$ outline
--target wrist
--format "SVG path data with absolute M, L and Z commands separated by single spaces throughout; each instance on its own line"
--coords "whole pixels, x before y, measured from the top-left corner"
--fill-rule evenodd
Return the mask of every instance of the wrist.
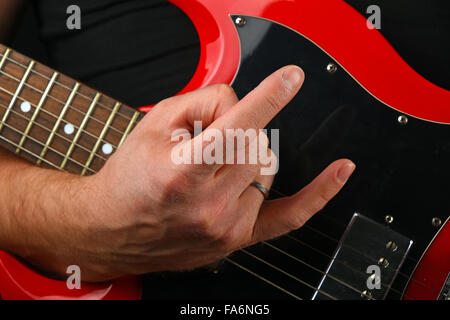
M 61 264 L 76 255 L 76 246 L 79 242 L 78 238 L 81 232 L 81 212 L 85 206 L 83 201 L 78 197 L 79 191 L 84 181 L 81 177 L 51 170 L 45 170 L 31 166 L 27 166 L 14 173 L 9 174 L 7 186 L 9 190 L 6 199 L 6 209 L 3 215 L 6 223 L 2 237 L 2 249 L 15 254 L 33 264 L 43 268 L 47 271 L 60 273 L 66 271 Z

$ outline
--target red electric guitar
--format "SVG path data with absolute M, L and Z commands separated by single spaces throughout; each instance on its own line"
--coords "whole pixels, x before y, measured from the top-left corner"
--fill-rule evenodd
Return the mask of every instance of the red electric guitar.
M 198 32 L 202 48 L 198 70 L 182 93 L 217 83 L 231 84 L 239 96 L 244 95 L 275 69 L 288 64 L 297 64 L 305 70 L 306 80 L 301 92 L 268 126 L 280 129 L 280 169 L 273 186 L 272 197 L 292 193 L 311 179 L 328 163 L 340 157 L 347 157 L 358 163 L 358 170 L 341 194 L 302 228 L 283 237 L 240 250 L 224 260 L 211 280 L 196 282 L 193 290 L 208 292 L 210 298 L 216 291 L 229 292 L 231 296 L 306 299 L 450 299 L 450 237 L 448 191 L 450 187 L 450 92 L 424 79 L 403 60 L 377 30 L 367 27 L 367 19 L 341 0 L 308 1 L 304 0 L 171 0 L 191 18 Z M 5 47 L 0 45 L 0 145 L 41 166 L 86 175 L 97 172 L 112 153 L 116 151 L 150 106 L 136 111 Z M 0 294 L 3 299 L 139 299 L 141 294 L 140 278 L 128 277 L 104 284 L 82 284 L 81 289 L 68 289 L 66 282 L 46 277 L 10 253 L 0 252 Z M 336 27 L 335 16 L 341 21 Z

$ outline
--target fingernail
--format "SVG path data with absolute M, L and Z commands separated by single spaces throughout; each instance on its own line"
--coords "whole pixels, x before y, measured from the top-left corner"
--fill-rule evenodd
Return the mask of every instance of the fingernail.
M 337 177 L 338 179 L 341 184 L 345 184 L 351 175 L 354 171 L 356 167 L 354 163 L 347 163 L 340 168 L 337 174 Z
M 292 66 L 285 70 L 282 76 L 282 79 L 284 86 L 290 90 L 296 90 L 301 84 L 304 77 L 304 73 L 303 72 L 300 68 L 296 66 Z

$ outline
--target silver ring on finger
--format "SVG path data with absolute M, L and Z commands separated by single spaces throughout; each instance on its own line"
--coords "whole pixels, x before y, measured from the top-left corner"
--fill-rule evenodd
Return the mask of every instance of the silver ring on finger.
M 256 181 L 255 181 L 250 184 L 250 185 L 256 188 L 261 192 L 264 197 L 264 199 L 267 199 L 269 195 L 269 191 L 265 186 L 260 183 Z

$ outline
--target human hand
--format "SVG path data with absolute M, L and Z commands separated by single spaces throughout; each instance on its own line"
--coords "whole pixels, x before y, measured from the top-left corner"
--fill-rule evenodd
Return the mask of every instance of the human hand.
M 193 131 L 195 121 L 201 121 L 205 130 L 185 143 L 194 153 L 195 145 L 204 147 L 217 141 L 206 143 L 203 137 L 213 130 L 223 132 L 227 129 L 262 129 L 298 92 L 304 80 L 304 75 L 300 68 L 290 65 L 277 71 L 262 82 L 259 86 L 239 102 L 230 86 L 216 85 L 162 101 L 139 123 L 120 149 L 107 162 L 100 172 L 90 177 L 80 178 L 77 188 L 77 201 L 84 215 L 74 228 L 73 241 L 51 264 L 41 263 L 52 271 L 62 272 L 64 263 L 77 264 L 81 267 L 83 281 L 102 281 L 128 274 L 141 274 L 150 272 L 191 269 L 214 262 L 245 246 L 276 237 L 300 227 L 338 193 L 354 170 L 354 164 L 348 160 L 339 160 L 330 165 L 310 184 L 291 197 L 266 202 L 261 192 L 250 184 L 256 180 L 269 189 L 273 180 L 273 175 L 261 175 L 262 164 L 223 164 L 217 163 L 175 164 L 171 156 L 177 143 L 172 140 L 173 132 L 178 129 Z M 267 154 L 274 158 L 265 135 L 258 138 Z M 249 144 L 245 144 L 245 154 L 251 152 Z

